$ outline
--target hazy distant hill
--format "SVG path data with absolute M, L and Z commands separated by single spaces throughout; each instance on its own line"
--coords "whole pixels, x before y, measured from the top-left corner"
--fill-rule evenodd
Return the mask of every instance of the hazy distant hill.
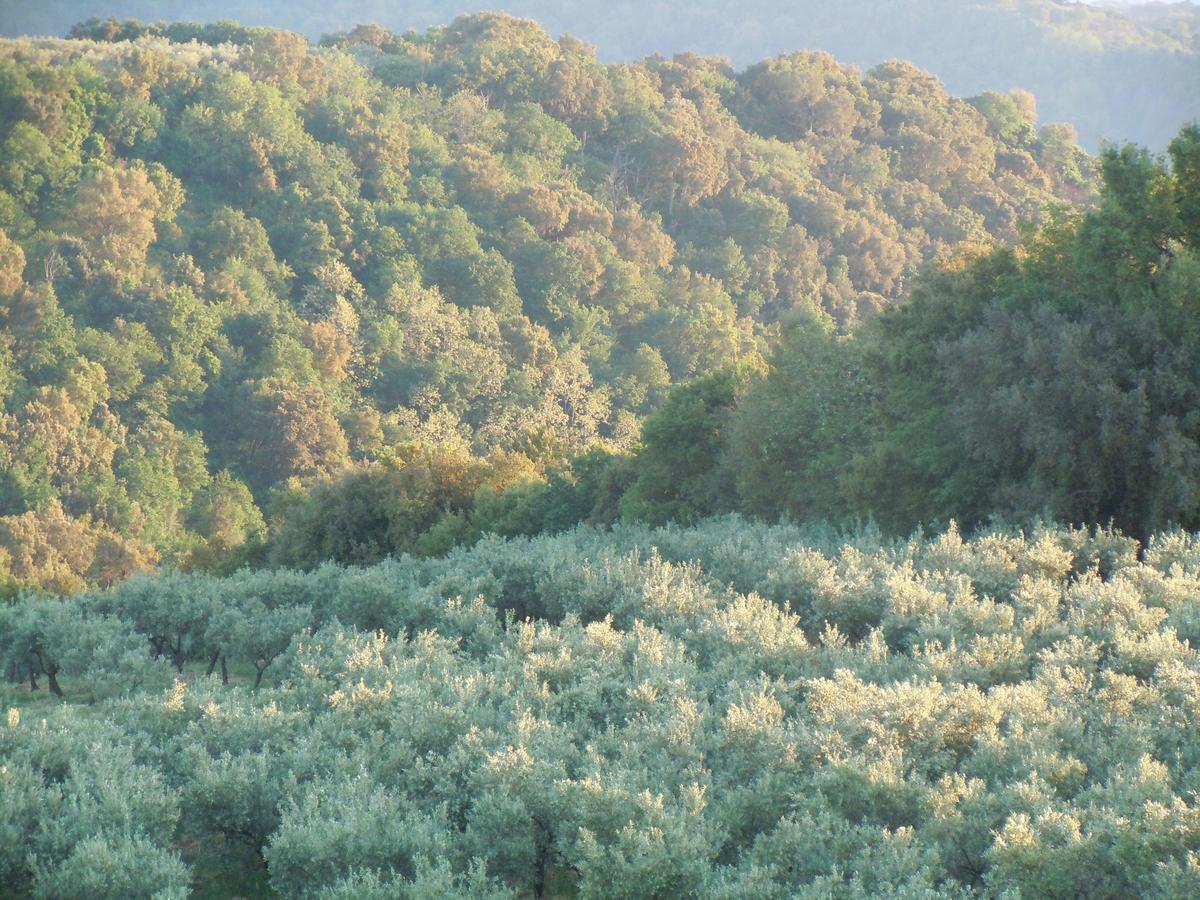
M 1124 13 L 1141 25 L 1159 30 L 1170 36 L 1175 40 L 1185 43 L 1190 43 L 1194 50 L 1200 43 L 1200 7 L 1193 3 L 1153 3 L 1127 4 L 1119 7 L 1118 11 Z
M 1135 141 L 1161 149 L 1183 122 L 1200 116 L 1200 55 L 1196 42 L 1200 8 L 1191 3 L 1094 6 L 1053 0 L 844 0 L 835 4 L 810 0 L 747 0 L 732 17 L 728 5 L 711 0 L 696 0 L 687 4 L 622 0 L 601 4 L 571 0 L 509 0 L 503 3 L 437 0 L 400 4 L 383 0 L 313 0 L 238 2 L 231 0 L 52 0 L 36 4 L 0 3 L 0 33 L 66 33 L 73 24 L 90 16 L 209 21 L 225 18 L 292 29 L 314 37 L 373 21 L 397 31 L 446 23 L 460 12 L 500 6 L 515 14 L 535 18 L 553 32 L 569 32 L 596 44 L 602 60 L 616 60 L 687 51 L 728 56 L 738 65 L 801 47 L 827 49 L 843 60 L 869 66 L 891 57 L 907 58 L 940 76 L 952 92 L 963 95 L 1022 86 L 1038 96 L 1042 119 L 1074 122 L 1085 144 L 1094 148 L 1101 139 Z

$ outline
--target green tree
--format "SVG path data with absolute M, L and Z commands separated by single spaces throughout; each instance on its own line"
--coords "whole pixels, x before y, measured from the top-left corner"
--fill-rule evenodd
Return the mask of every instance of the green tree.
M 647 420 L 633 467 L 633 480 L 620 502 L 621 517 L 657 524 L 673 521 L 682 525 L 729 508 L 733 499 L 732 485 L 722 459 L 722 437 L 732 409 L 747 385 L 751 373 L 747 367 L 728 369 L 676 389 L 661 410 Z

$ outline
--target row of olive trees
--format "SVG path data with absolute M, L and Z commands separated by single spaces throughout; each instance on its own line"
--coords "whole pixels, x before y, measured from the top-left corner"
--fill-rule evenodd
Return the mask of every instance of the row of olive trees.
M 0 879 L 15 896 L 184 896 L 195 846 L 241 845 L 256 854 L 283 897 L 542 896 L 571 891 L 582 897 L 994 896 L 1007 892 L 1049 897 L 1184 896 L 1200 888 L 1200 811 L 1191 799 L 1200 764 L 1192 734 L 1200 679 L 1200 544 L 1183 532 L 1159 536 L 1139 563 L 1134 542 L 1116 533 L 1057 529 L 889 540 L 870 530 L 844 535 L 729 519 L 689 528 L 578 530 L 553 538 L 486 541 L 438 560 L 402 558 L 370 568 L 143 579 L 67 603 L 30 598 L 3 610 L 4 659 L 57 677 L 70 700 L 89 690 L 94 702 L 14 709 L 0 735 Z M 217 677 L 220 656 L 258 681 Z

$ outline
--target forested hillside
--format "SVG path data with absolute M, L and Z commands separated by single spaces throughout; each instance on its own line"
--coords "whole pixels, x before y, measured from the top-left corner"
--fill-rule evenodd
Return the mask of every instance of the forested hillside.
M 826 535 L 723 519 L 692 530 L 631 528 L 484 545 L 441 561 L 398 559 L 372 569 L 135 579 L 113 592 L 0 607 L 0 663 L 39 689 L 1 686 L 0 877 L 6 895 L 85 899 L 276 896 L 288 898 L 751 898 L 1190 897 L 1200 892 L 1200 811 L 1196 804 L 1200 546 L 1179 531 L 1158 536 L 1139 564 L 1134 542 L 1113 533 L 1050 529 L 887 542 L 876 534 Z
M 157 564 L 207 565 L 289 523 L 310 479 L 346 473 L 404 473 L 389 497 L 390 512 L 357 555 L 368 559 L 422 536 L 444 512 L 546 477 L 580 481 L 561 466 L 591 448 L 626 451 L 671 389 L 740 359 L 752 371 L 795 316 L 829 315 L 843 331 L 898 301 L 924 263 L 1017 236 L 1019 224 L 1091 197 L 1092 165 L 1066 126 L 1036 125 L 1033 99 L 1023 92 L 953 99 L 929 73 L 895 61 L 864 73 L 817 52 L 780 56 L 740 70 L 697 55 L 602 66 L 587 46 L 504 15 L 480 15 L 416 36 L 363 27 L 316 48 L 292 33 L 235 26 L 89 25 L 73 40 L 13 40 L 0 44 L 0 564 L 10 590 L 33 585 L 60 592 L 116 581 Z M 463 529 L 449 521 L 430 549 L 456 542 Z
M 567 31 L 597 45 L 604 61 L 631 61 L 656 52 L 667 56 L 686 51 L 729 57 L 739 66 L 799 49 L 820 49 L 867 68 L 893 58 L 910 60 L 934 72 L 959 96 L 1022 88 L 1038 96 L 1046 119 L 1075 122 L 1088 148 L 1098 149 L 1100 140 L 1133 141 L 1162 150 L 1182 121 L 1200 116 L 1200 8 L 1193 3 L 1091 4 L 1053 0 L 796 0 L 748 0 L 735 8 L 714 0 L 649 4 L 624 0 L 605 3 L 510 0 L 502 8 L 544 23 L 556 36 Z M 400 4 L 383 0 L 238 0 L 48 0 L 16 5 L 0 13 L 0 33 L 62 36 L 86 17 L 216 21 L 223 18 L 291 29 L 314 39 L 346 29 L 346 22 L 374 22 L 398 32 L 443 25 L 464 11 L 496 8 L 494 3 L 438 0 Z

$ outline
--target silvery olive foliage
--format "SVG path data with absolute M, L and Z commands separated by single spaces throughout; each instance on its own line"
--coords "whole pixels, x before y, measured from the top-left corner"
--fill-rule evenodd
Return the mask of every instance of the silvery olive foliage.
M 528 540 L 488 539 L 439 559 L 398 558 L 373 567 L 144 578 L 66 601 L 29 598 L 1 610 L 0 649 L 9 674 L 46 689 L 47 665 L 58 665 L 66 699 L 10 712 L 0 728 L 0 880 L 13 897 L 183 897 L 190 891 L 190 840 L 238 844 L 256 853 L 280 897 L 572 897 L 1180 897 L 1200 890 L 1200 745 L 1195 736 L 1200 693 L 1200 541 L 1183 531 L 1157 535 L 1139 562 L 1134 542 L 1116 532 L 1049 527 L 889 539 L 869 529 L 851 533 L 758 524 L 729 517 L 691 527 L 588 529 Z

